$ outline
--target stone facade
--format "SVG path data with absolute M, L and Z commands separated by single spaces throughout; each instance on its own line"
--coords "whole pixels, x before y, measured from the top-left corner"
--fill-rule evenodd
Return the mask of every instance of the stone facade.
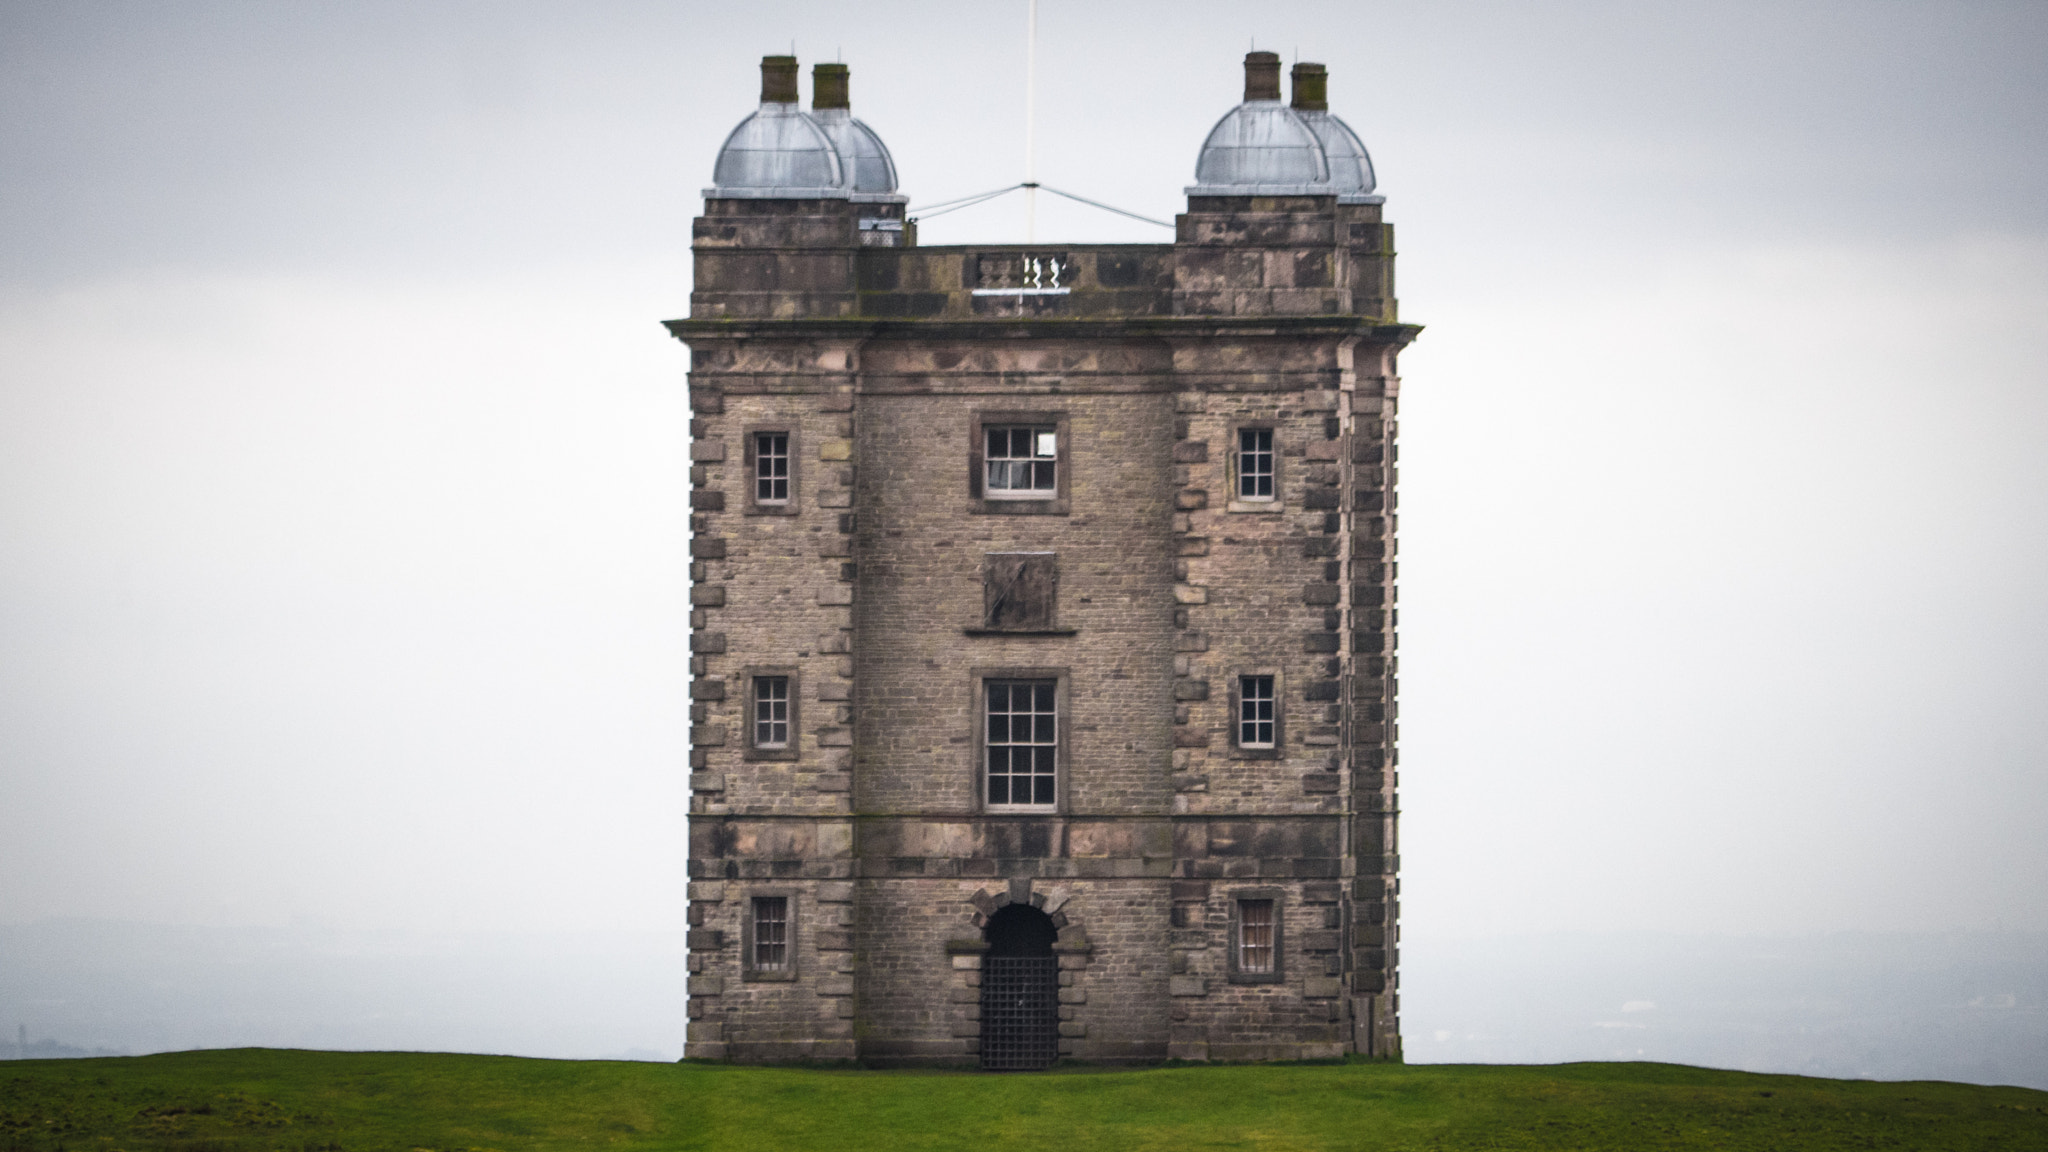
M 982 1049 L 983 928 L 1004 905 L 1028 902 L 1056 926 L 1058 1053 L 1085 1061 L 1398 1056 L 1394 595 L 1396 354 L 1419 331 L 1395 316 L 1392 232 L 1378 205 L 1325 195 L 1195 196 L 1171 244 L 924 247 L 891 200 L 717 198 L 696 223 L 692 317 L 668 325 L 692 349 L 692 752 L 688 1056 L 756 1061 L 803 1059 L 973 1063 Z M 990 802 L 986 687 L 1014 681 L 1055 686 L 1057 794 L 1023 809 Z M 1030 501 L 985 492 L 987 430 L 1011 425 L 1050 432 L 1058 483 Z M 1248 677 L 1269 677 L 1277 702 L 1272 747 L 1241 747 L 1237 722 Z M 1241 900 L 1265 901 L 1275 920 L 1269 970 L 1241 972 Z M 1272 499 L 1239 498 L 1244 430 L 1270 433 Z M 1039 565 L 1030 627 L 990 625 L 1022 556 Z M 787 688 L 787 746 L 757 739 L 758 699 Z M 780 445 L 788 459 L 786 501 L 760 501 L 761 456 Z M 762 970 L 754 933 L 783 932 L 787 959 Z M 765 906 L 787 929 L 754 926 Z

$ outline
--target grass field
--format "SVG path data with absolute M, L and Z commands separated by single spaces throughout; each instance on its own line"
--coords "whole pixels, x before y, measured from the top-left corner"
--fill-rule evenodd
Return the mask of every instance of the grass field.
M 1586 1064 L 1551 1066 L 1405 1066 L 1369 1063 L 1058 1071 L 1036 1075 L 783 1069 L 543 1060 L 451 1054 L 351 1053 L 245 1049 L 138 1057 L 0 1063 L 0 1152 L 119 1149 L 206 1152 L 521 1149 L 913 1150 L 1139 1150 L 1618 1149 L 1804 1150 L 1809 1149 L 2048 1149 L 2048 1092 L 1936 1082 L 1881 1083 L 1733 1073 L 1657 1064 Z

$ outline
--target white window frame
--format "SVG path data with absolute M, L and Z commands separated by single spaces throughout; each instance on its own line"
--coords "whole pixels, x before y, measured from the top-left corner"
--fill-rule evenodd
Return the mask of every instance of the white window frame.
M 1279 677 L 1271 674 L 1242 674 L 1238 679 L 1237 747 L 1247 750 L 1264 750 L 1276 748 L 1278 744 L 1279 722 Z M 1257 735 L 1258 726 L 1263 726 L 1265 739 L 1245 739 L 1248 730 Z M 1251 714 L 1262 704 L 1264 712 L 1263 718 Z M 1263 688 L 1263 695 L 1254 695 L 1254 689 Z
M 1059 434 L 1056 426 L 1049 424 L 983 424 L 984 498 L 995 500 L 1025 500 L 1042 501 L 1055 499 L 1059 491 Z M 1000 467 L 1007 479 L 1012 469 L 1021 464 L 1030 467 L 1034 486 L 1028 488 L 998 487 L 994 480 Z M 1031 456 L 1018 456 L 1011 454 L 1015 446 L 1015 433 L 1028 432 Z M 999 434 L 1004 438 L 1004 452 L 999 457 L 993 449 L 993 442 Z M 1042 488 L 1036 484 L 1041 470 L 1048 481 Z
M 1067 685 L 1064 670 L 1042 669 L 994 669 L 976 676 L 977 710 L 978 799 L 984 811 L 1051 813 L 1059 811 L 1064 798 L 1067 757 L 1065 711 Z M 999 684 L 1014 693 L 1018 685 L 1031 684 L 1033 696 L 1028 712 L 1005 711 L 1004 740 L 993 740 L 995 711 L 990 708 L 990 694 Z M 1032 782 L 1032 799 L 1021 802 L 1008 798 L 1001 801 L 993 800 L 994 780 L 997 775 L 1005 777 L 1005 797 L 1013 796 L 1012 788 L 1019 777 Z M 1016 749 L 1029 749 L 1031 771 L 1022 774 L 1008 770 Z M 1015 716 L 1029 716 L 1032 729 L 1030 740 L 1013 741 Z M 1049 775 L 1053 794 L 1049 800 L 1038 800 L 1037 781 Z M 1050 710 L 1040 710 L 1038 693 L 1050 690 Z M 1005 772 L 994 771 L 998 748 L 1004 753 Z M 1037 769 L 1049 760 L 1051 772 L 1042 772 Z M 1013 694 L 1005 709 L 1015 707 Z

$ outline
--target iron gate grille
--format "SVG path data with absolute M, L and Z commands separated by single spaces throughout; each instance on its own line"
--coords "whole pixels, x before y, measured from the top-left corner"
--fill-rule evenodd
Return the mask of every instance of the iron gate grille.
M 1057 1000 L 1057 957 L 987 957 L 983 961 L 981 1040 L 981 1066 L 986 1070 L 1041 1070 L 1057 1060 L 1058 1013 Z

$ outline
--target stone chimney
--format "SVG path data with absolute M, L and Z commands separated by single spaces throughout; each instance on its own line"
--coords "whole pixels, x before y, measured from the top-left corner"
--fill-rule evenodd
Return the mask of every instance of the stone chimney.
M 813 66 L 813 110 L 850 110 L 849 87 L 849 67 L 842 63 L 820 63 Z
M 771 55 L 762 57 L 761 68 L 761 104 L 796 104 L 798 100 L 798 63 L 796 57 Z
M 1244 101 L 1248 102 L 1257 101 L 1277 101 L 1281 99 L 1279 55 L 1271 52 L 1254 51 L 1248 53 L 1244 59 L 1245 75 Z
M 1327 93 L 1327 69 L 1322 63 L 1296 63 L 1291 70 L 1292 94 L 1291 106 L 1297 111 L 1327 112 L 1328 108 Z

